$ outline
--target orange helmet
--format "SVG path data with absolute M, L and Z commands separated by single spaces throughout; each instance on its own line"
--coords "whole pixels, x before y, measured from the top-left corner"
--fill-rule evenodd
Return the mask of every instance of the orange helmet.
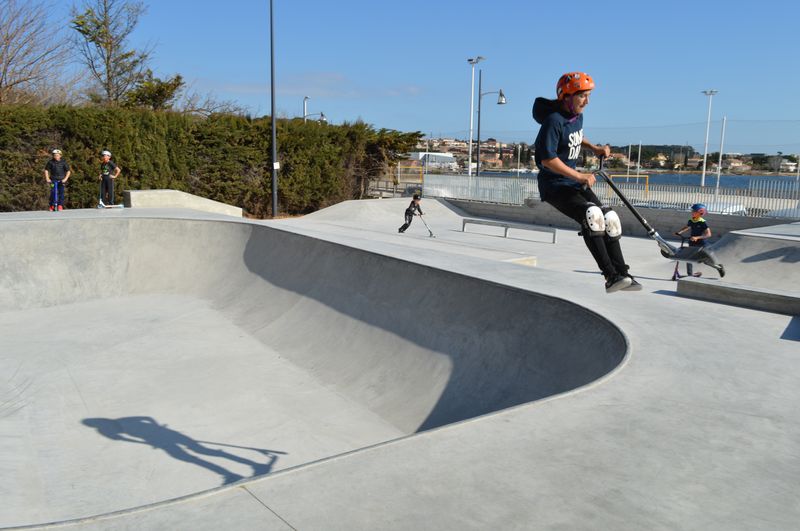
M 577 93 L 577 92 L 590 90 L 594 89 L 595 85 L 592 77 L 585 73 L 581 72 L 570 72 L 561 76 L 557 84 L 557 96 L 558 100 L 562 100 L 565 96 Z

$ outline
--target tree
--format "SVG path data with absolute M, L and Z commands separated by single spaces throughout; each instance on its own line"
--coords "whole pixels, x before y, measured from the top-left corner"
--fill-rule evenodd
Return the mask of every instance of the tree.
M 172 109 L 173 104 L 184 84 L 182 76 L 176 75 L 170 79 L 162 80 L 153 76 L 152 71 L 148 69 L 140 78 L 135 88 L 126 94 L 125 101 L 125 106 L 130 107 L 143 107 L 151 109 L 155 111 Z
M 49 86 L 55 84 L 61 71 L 60 67 L 67 52 L 66 40 L 48 26 L 46 8 L 41 2 L 18 2 L 14 0 L 0 0 L 0 104 L 17 103 L 27 103 L 39 101 L 42 92 Z
M 203 117 L 208 117 L 214 114 L 222 114 L 245 115 L 246 111 L 244 107 L 232 101 L 226 100 L 220 100 L 210 93 L 202 94 L 195 91 L 185 90 L 183 95 L 176 106 L 179 111 L 185 114 Z
M 76 45 L 84 63 L 101 89 L 101 94 L 95 95 L 94 99 L 104 103 L 118 104 L 123 102 L 128 94 L 143 77 L 150 52 L 145 50 L 127 49 L 127 39 L 135 28 L 141 15 L 146 11 L 143 3 L 126 0 L 86 0 L 83 11 L 73 8 L 71 26 L 77 31 Z

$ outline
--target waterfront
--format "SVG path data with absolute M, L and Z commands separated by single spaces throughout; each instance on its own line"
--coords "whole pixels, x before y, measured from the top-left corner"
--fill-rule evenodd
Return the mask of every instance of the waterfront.
M 628 181 L 632 183 L 639 181 L 643 182 L 643 177 L 648 176 L 649 184 L 694 186 L 701 186 L 701 173 L 683 173 L 641 172 L 638 179 L 635 173 L 626 174 L 624 170 L 608 170 L 608 173 L 623 182 Z M 779 174 L 720 174 L 720 188 L 749 189 L 762 186 L 769 182 L 778 182 L 782 183 L 795 182 L 800 186 L 800 181 L 796 175 Z M 517 171 L 492 172 L 482 171 L 481 175 L 489 177 L 517 177 Z M 717 174 L 706 172 L 705 187 L 716 187 Z M 520 178 L 535 178 L 537 173 L 519 173 Z

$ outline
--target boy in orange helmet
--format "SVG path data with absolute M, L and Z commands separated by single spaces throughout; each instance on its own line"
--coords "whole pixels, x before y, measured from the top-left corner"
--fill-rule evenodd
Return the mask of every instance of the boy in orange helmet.
M 620 219 L 612 209 L 604 206 L 591 189 L 596 181 L 594 174 L 576 171 L 577 160 L 583 147 L 589 149 L 597 156 L 606 157 L 610 155 L 609 145 L 598 146 L 591 143 L 583 136 L 583 112 L 588 104 L 591 91 L 595 86 L 593 79 L 587 73 L 571 72 L 561 76 L 557 84 L 557 100 L 537 98 L 533 107 L 533 117 L 541 126 L 535 142 L 535 161 L 539 169 L 538 184 L 541 198 L 581 225 L 585 243 L 606 279 L 605 288 L 607 293 L 623 290 L 641 290 L 641 286 L 628 272 L 629 267 L 625 262 L 619 241 L 622 233 Z

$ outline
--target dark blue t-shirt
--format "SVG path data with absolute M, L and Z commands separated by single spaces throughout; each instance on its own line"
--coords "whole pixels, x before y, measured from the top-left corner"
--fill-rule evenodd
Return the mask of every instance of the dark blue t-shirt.
M 701 217 L 696 220 L 690 219 L 687 221 L 687 225 L 690 229 L 690 236 L 694 237 L 698 237 L 703 235 L 708 228 L 708 225 L 704 218 Z M 690 246 L 701 246 L 705 245 L 705 240 L 699 240 L 695 242 L 690 242 Z
M 548 115 L 543 121 L 535 142 L 535 162 L 540 171 L 538 175 L 538 185 L 541 196 L 544 200 L 554 188 L 565 186 L 580 189 L 582 184 L 568 177 L 550 171 L 542 165 L 542 161 L 557 157 L 569 167 L 575 170 L 580 152 L 583 139 L 583 114 L 571 118 L 558 110 Z

